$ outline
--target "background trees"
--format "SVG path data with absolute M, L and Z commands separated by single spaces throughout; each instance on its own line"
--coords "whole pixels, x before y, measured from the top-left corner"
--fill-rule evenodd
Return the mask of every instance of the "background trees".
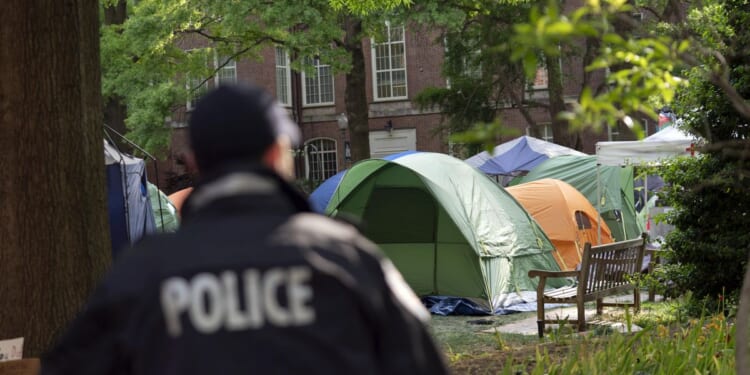
M 657 118 L 654 109 L 666 104 L 674 104 L 683 127 L 707 140 L 702 157 L 679 161 L 664 172 L 666 181 L 672 184 L 662 198 L 675 209 L 666 218 L 678 228 L 667 237 L 665 248 L 671 252 L 674 261 L 670 278 L 681 291 L 691 290 L 698 297 L 716 300 L 716 296 L 737 293 L 746 268 L 750 242 L 746 229 L 750 219 L 750 186 L 747 182 L 750 156 L 750 107 L 747 99 L 750 95 L 750 54 L 746 43 L 750 37 L 745 28 L 750 8 L 745 1 L 696 1 L 638 2 L 640 9 L 623 0 L 596 1 L 585 1 L 584 6 L 568 14 L 559 14 L 553 1 L 544 9 L 531 10 L 528 22 L 515 26 L 513 57 L 522 62 L 528 77 L 533 70 L 540 51 L 550 55 L 562 45 L 573 45 L 582 38 L 597 39 L 599 47 L 587 69 L 608 69 L 607 88 L 600 93 L 585 89 L 579 101 L 561 114 L 571 125 L 601 128 L 622 120 L 637 129 L 639 125 L 631 115 L 641 113 Z M 652 20 L 625 33 L 615 25 L 628 22 L 634 10 L 642 11 Z
M 270 2 L 253 0 L 231 2 L 193 0 L 185 1 L 142 0 L 131 4 L 128 18 L 124 23 L 105 25 L 102 34 L 103 88 L 106 97 L 122 97 L 128 107 L 126 123 L 131 138 L 151 152 L 165 151 L 168 145 L 169 127 L 165 126 L 165 119 L 190 99 L 200 95 L 222 67 L 232 60 L 261 58 L 260 51 L 271 46 L 280 46 L 290 54 L 292 70 L 312 69 L 304 59 L 318 59 L 325 64 L 330 64 L 335 72 L 345 72 L 347 79 L 345 99 L 352 139 L 352 160 L 369 158 L 368 119 L 368 106 L 365 89 L 365 62 L 360 40 L 378 25 L 373 19 L 378 19 L 390 9 L 406 4 L 406 0 L 375 0 L 367 1 L 319 0 L 303 2 L 284 0 Z M 301 105 L 293 112 L 298 116 Z

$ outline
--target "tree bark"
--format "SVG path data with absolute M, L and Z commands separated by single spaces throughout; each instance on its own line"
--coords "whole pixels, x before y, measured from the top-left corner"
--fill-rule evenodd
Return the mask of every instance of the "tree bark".
M 98 1 L 94 0 L 4 0 L 0 14 L 0 170 L 4 171 L 0 184 L 0 318 L 0 338 L 25 337 L 24 357 L 36 357 L 41 355 L 79 309 L 110 261 L 109 232 L 106 210 L 105 179 L 103 161 L 102 106 L 100 78 Z
M 571 134 L 569 131 L 569 126 L 568 122 L 559 118 L 558 115 L 566 109 L 564 101 L 564 96 L 562 80 L 562 74 L 559 57 L 555 57 L 545 56 L 545 63 L 547 67 L 548 75 L 549 107 L 553 137 L 555 143 L 566 147 L 575 148 L 579 146 L 576 138 L 581 135 L 575 133 Z
M 351 141 L 352 162 L 370 158 L 369 131 L 369 107 L 366 94 L 366 82 L 365 57 L 361 39 L 362 33 L 362 21 L 351 16 L 347 16 L 344 24 L 345 30 L 344 47 L 352 55 L 352 68 L 346 75 L 345 105 L 348 118 Z

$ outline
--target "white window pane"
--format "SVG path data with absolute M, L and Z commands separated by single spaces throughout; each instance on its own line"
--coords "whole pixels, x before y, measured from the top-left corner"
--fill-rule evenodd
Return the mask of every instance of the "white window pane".
M 391 55 L 391 69 L 403 69 L 405 66 L 405 61 L 404 48 L 403 44 L 395 44 L 391 46 L 392 57 Z
M 327 103 L 333 102 L 333 78 L 330 66 L 324 66 L 319 69 L 320 74 L 319 81 L 320 86 L 320 90 L 321 102 Z
M 283 104 L 288 105 L 288 90 L 287 73 L 285 68 L 281 67 L 276 67 L 276 86 L 277 94 L 279 102 Z
M 391 97 L 391 86 L 389 85 L 378 85 L 378 97 L 382 98 L 386 98 Z
M 392 79 L 392 85 L 395 86 L 403 86 L 406 84 L 405 77 L 405 71 L 401 70 L 399 71 L 393 71 L 391 75 Z
M 404 27 L 398 27 L 391 28 L 389 23 L 386 24 L 388 28 L 387 33 L 387 40 L 381 43 L 375 43 L 373 49 L 373 57 L 375 88 L 375 96 L 377 99 L 407 97 L 406 69 L 406 58 L 404 38 Z
M 317 139 L 307 143 L 306 147 L 307 163 L 309 170 L 310 179 L 317 183 L 319 183 L 337 173 L 337 153 L 335 141 L 324 139 Z

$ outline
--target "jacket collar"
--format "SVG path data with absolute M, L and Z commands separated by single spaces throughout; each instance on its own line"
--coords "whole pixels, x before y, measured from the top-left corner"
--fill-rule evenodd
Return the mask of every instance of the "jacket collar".
M 312 212 L 308 200 L 297 189 L 267 167 L 254 165 L 235 168 L 228 168 L 209 176 L 198 184 L 185 202 L 182 214 L 183 218 L 189 218 L 196 213 L 202 211 L 218 202 L 233 198 L 237 199 L 258 196 L 268 197 L 273 196 L 285 206 L 289 206 L 292 212 Z

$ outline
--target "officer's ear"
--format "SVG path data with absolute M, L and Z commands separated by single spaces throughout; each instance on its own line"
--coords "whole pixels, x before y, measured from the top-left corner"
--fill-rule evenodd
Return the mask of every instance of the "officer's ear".
M 200 172 L 198 166 L 194 152 L 192 150 L 188 150 L 182 155 L 182 159 L 187 168 L 188 172 L 191 173 L 196 173 Z
M 294 159 L 292 155 L 291 142 L 288 137 L 282 135 L 277 138 L 275 142 L 268 146 L 262 157 L 262 162 L 268 167 L 272 169 L 282 177 L 288 180 L 292 180 L 294 177 Z

